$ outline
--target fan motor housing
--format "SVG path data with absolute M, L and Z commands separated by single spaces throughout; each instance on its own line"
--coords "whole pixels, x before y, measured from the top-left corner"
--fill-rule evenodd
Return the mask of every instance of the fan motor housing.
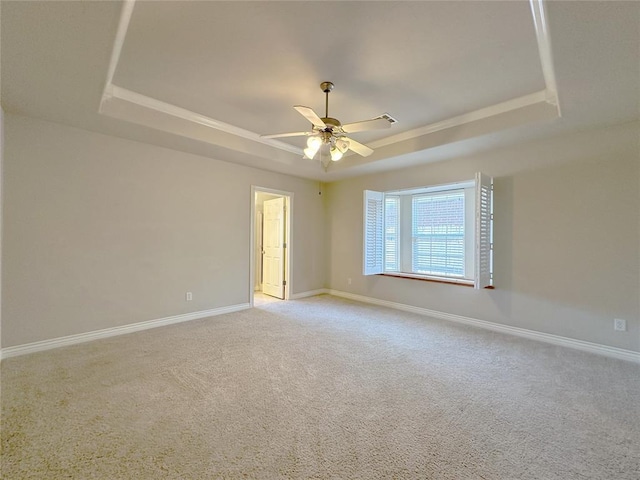
M 330 128 L 334 128 L 341 127 L 341 125 L 340 121 L 334 118 L 328 117 L 324 117 L 320 119 Z

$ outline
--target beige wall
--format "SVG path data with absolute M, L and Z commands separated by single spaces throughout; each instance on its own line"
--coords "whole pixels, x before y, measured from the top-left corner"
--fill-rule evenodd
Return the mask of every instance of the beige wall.
M 329 232 L 329 286 L 333 289 L 607 345 L 640 351 L 640 266 L 638 245 L 640 241 L 640 124 L 631 124 L 559 137 L 441 163 L 335 182 L 327 187 L 327 228 Z M 362 190 L 387 190 L 471 179 L 477 170 L 495 176 L 495 290 L 478 291 L 465 287 L 378 276 L 362 277 Z M 628 324 L 628 332 L 613 331 L 613 318 L 625 318 Z
M 175 315 L 249 302 L 251 184 L 294 193 L 292 294 L 324 288 L 326 259 L 324 251 L 324 198 L 318 194 L 318 182 L 254 169 L 24 117 L 9 115 L 5 117 L 6 134 L 3 275 L 5 279 L 2 306 L 2 347 L 7 347 Z M 185 302 L 186 291 L 193 292 L 193 302 Z
M 191 312 L 249 302 L 251 185 L 294 192 L 292 294 L 324 287 L 618 347 L 640 351 L 640 144 L 640 124 L 635 123 L 559 137 L 441 163 L 341 181 L 327 185 L 214 160 L 10 114 L 5 119 L 2 327 L 2 347 L 6 347 Z M 362 190 L 386 190 L 470 179 L 477 170 L 495 176 L 496 290 L 476 291 L 470 288 L 378 276 L 362 277 Z M 613 332 L 613 317 L 627 319 L 628 332 Z M 185 291 L 193 291 L 194 301 L 184 302 Z
M 4 188 L 4 179 L 3 175 L 4 165 L 4 110 L 0 105 L 0 347 L 2 344 L 2 266 L 3 224 L 2 213 L 4 202 L 3 198 Z

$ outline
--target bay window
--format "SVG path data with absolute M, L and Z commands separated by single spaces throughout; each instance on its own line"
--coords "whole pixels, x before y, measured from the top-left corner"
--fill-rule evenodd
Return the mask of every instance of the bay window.
M 491 286 L 493 282 L 492 273 L 493 248 L 492 231 L 492 178 L 478 172 L 474 180 L 443 185 L 383 192 L 365 191 L 364 220 L 364 275 L 383 274 L 435 280 L 471 285 L 480 288 Z

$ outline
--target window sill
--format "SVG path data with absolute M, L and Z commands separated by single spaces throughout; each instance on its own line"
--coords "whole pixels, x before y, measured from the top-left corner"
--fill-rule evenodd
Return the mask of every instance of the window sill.
M 467 287 L 473 287 L 475 283 L 471 280 L 461 279 L 448 278 L 444 277 L 438 277 L 405 273 L 395 273 L 387 272 L 380 275 L 386 276 L 402 278 L 439 283 L 464 286 Z M 494 288 L 492 287 L 486 287 L 489 288 Z

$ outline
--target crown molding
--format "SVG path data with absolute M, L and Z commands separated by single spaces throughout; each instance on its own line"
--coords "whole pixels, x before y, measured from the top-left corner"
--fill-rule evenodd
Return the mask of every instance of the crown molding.
M 427 125 L 378 140 L 369 144 L 373 148 L 377 148 L 433 133 L 450 128 L 464 125 L 473 122 L 540 103 L 548 103 L 546 90 L 533 93 L 470 112 L 438 122 Z
M 545 0 L 530 0 L 530 3 L 536 35 L 541 66 L 546 87 L 547 102 L 556 106 L 558 110 L 558 116 L 561 116 L 555 70 L 553 64 L 553 56 L 550 36 L 545 4 Z
M 100 105 L 99 112 L 102 113 L 102 105 L 108 96 L 112 86 L 113 79 L 120 57 L 132 15 L 135 4 L 135 0 L 125 0 L 123 4 L 110 59 L 106 80 Z
M 235 126 L 169 103 L 123 88 L 110 83 L 109 88 L 105 89 L 101 106 L 101 113 L 106 113 L 105 105 L 115 99 L 118 99 L 147 109 L 153 111 L 169 115 L 174 117 L 250 140 L 267 145 L 302 156 L 303 152 L 302 149 L 280 141 L 262 138 L 259 134 Z

